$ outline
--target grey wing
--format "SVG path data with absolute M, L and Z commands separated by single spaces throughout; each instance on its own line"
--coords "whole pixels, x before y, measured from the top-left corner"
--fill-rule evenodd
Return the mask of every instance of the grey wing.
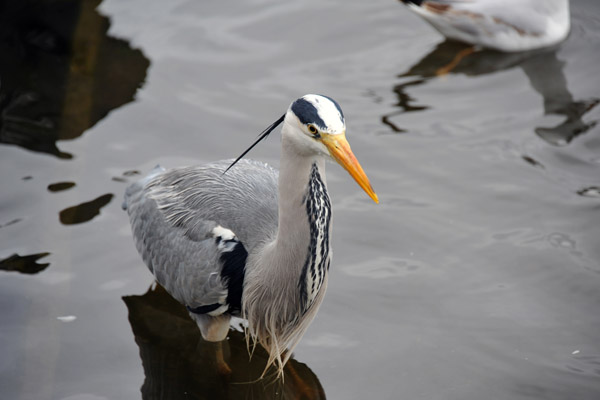
M 170 170 L 156 169 L 147 177 L 129 186 L 125 195 L 124 207 L 129 213 L 135 244 L 144 261 L 161 285 L 192 312 L 218 314 L 239 310 L 247 252 L 273 237 L 277 224 L 277 172 L 265 164 L 243 159 L 225 175 L 221 174 L 231 161 L 227 160 L 199 167 L 189 167 Z

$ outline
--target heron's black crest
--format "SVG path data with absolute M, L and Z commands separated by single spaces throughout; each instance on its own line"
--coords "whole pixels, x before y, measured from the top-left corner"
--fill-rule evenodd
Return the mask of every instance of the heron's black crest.
M 262 140 L 268 136 L 285 118 L 285 114 L 282 116 L 268 127 L 261 133 L 256 141 L 237 158 L 223 173 L 224 174 L 238 162 L 242 158 L 254 147 Z
M 322 130 L 326 130 L 328 128 L 319 112 L 319 97 L 324 98 L 330 101 L 335 107 L 339 113 L 341 120 L 344 121 L 344 116 L 340 106 L 335 100 L 327 96 L 321 95 L 316 95 L 315 98 L 310 101 L 305 98 L 306 96 L 298 99 L 291 105 L 291 109 L 303 125 L 316 125 Z M 313 101 L 317 103 L 316 106 Z
M 298 99 L 292 104 L 291 109 L 298 118 L 302 124 L 313 124 L 319 126 L 323 131 L 327 128 L 325 123 L 320 116 L 316 107 L 309 101 L 303 98 Z

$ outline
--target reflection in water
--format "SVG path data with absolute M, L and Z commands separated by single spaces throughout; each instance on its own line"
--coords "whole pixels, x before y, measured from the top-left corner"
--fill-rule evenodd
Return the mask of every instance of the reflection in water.
M 75 182 L 70 182 L 64 181 L 66 182 L 59 182 L 48 185 L 47 189 L 51 192 L 57 192 L 67 190 L 75 186 Z
M 382 117 L 382 122 L 390 127 L 396 132 L 403 132 L 402 128 L 396 126 L 389 120 L 393 116 L 407 112 L 424 110 L 426 106 L 414 106 L 410 103 L 414 100 L 404 92 L 408 87 L 423 84 L 429 79 L 438 76 L 441 70 L 454 74 L 464 74 L 468 76 L 477 76 L 517 67 L 521 67 L 527 76 L 532 88 L 543 97 L 545 115 L 556 115 L 564 117 L 564 121 L 555 127 L 535 127 L 536 134 L 549 143 L 556 146 L 566 145 L 577 136 L 595 126 L 596 121 L 586 123 L 582 119 L 585 114 L 597 105 L 600 99 L 590 99 L 576 102 L 569 91 L 563 70 L 565 63 L 557 58 L 557 47 L 533 52 L 503 53 L 487 50 L 470 53 L 462 57 L 456 57 L 470 47 L 457 42 L 445 41 L 399 77 L 417 77 L 418 79 L 397 85 L 393 88 L 399 99 L 397 106 L 402 110 Z M 453 68 L 445 68 L 450 64 Z
M 49 255 L 51 253 L 45 252 L 25 256 L 21 256 L 17 254 L 14 254 L 6 259 L 0 260 L 0 270 L 9 271 L 14 271 L 26 274 L 35 274 L 47 268 L 51 263 L 37 263 L 38 260 Z
M 11 225 L 13 225 L 21 221 L 23 219 L 19 218 L 17 218 L 5 223 L 0 225 L 0 228 L 7 227 Z
M 88 221 L 100 214 L 100 209 L 108 204 L 114 196 L 113 194 L 105 194 L 91 201 L 67 208 L 59 212 L 59 216 L 60 222 L 65 225 L 69 225 L 83 223 Z
M 426 79 L 418 79 L 396 86 L 394 90 L 398 97 L 398 102 L 394 105 L 400 108 L 402 110 L 382 116 L 382 122 L 391 128 L 394 132 L 403 133 L 407 131 L 395 125 L 391 120 L 391 118 L 397 115 L 408 112 L 421 111 L 428 109 L 429 107 L 425 105 L 415 105 L 411 104 L 416 100 L 405 92 L 406 89 L 412 86 L 417 86 L 426 82 Z
M 268 378 L 254 382 L 262 373 L 267 359 L 266 352 L 259 345 L 250 359 L 243 333 L 231 331 L 228 340 L 224 342 L 225 361 L 231 369 L 231 374 L 224 374 L 217 371 L 216 351 L 218 344 L 207 342 L 202 339 L 196 324 L 190 319 L 185 308 L 176 301 L 158 284 L 155 289 L 150 289 L 142 296 L 123 296 L 129 312 L 129 319 L 140 353 L 145 374 L 145 380 L 141 388 L 143 399 L 303 399 L 325 399 L 324 391 L 318 379 L 308 367 L 292 358 L 285 367 L 283 380 L 274 381 Z
M 139 171 L 135 170 L 129 170 L 122 173 L 123 177 L 113 177 L 112 180 L 114 181 L 121 182 L 125 183 L 128 182 L 127 177 L 129 177 L 138 175 L 142 174 Z
M 544 167 L 544 165 L 530 156 L 524 155 L 523 154 L 522 159 L 525 161 L 532 165 L 532 166 L 539 167 L 543 169 Z
M 600 187 L 592 186 L 579 190 L 577 193 L 582 196 L 587 197 L 594 197 L 596 198 L 600 197 Z
M 73 158 L 70 154 L 62 152 L 56 146 L 56 141 L 74 139 L 105 116 L 110 110 L 132 101 L 136 91 L 144 81 L 149 62 L 139 50 L 131 49 L 126 41 L 107 36 L 109 20 L 95 11 L 101 0 L 20 0 L 0 3 L 0 143 L 13 144 L 34 151 L 48 153 L 61 158 Z

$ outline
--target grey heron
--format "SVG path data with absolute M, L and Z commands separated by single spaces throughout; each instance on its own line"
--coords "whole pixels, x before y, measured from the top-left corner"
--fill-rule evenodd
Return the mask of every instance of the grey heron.
M 551 46 L 557 44 L 566 38 L 570 29 L 569 0 L 400 0 L 447 38 L 474 45 L 506 52 L 522 51 Z
M 220 341 L 226 339 L 231 316 L 241 316 L 247 320 L 249 338 L 269 351 L 267 366 L 275 365 L 281 373 L 292 352 L 316 314 L 325 294 L 331 257 L 331 205 L 325 178 L 325 160 L 332 159 L 344 167 L 366 193 L 377 203 L 378 199 L 365 173 L 353 154 L 345 136 L 346 128 L 344 115 L 337 102 L 327 96 L 308 94 L 294 101 L 283 116 L 265 130 L 254 144 L 234 161 L 224 160 L 206 165 L 165 170 L 158 167 L 147 176 L 127 187 L 123 206 L 128 212 L 135 244 L 145 263 L 157 280 L 175 299 L 184 304 L 207 341 Z M 279 172 L 264 163 L 241 158 L 282 122 L 280 168 Z

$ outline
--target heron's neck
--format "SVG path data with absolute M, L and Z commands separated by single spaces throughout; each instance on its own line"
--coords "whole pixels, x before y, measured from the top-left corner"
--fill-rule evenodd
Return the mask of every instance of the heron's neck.
M 325 180 L 325 160 L 319 156 L 304 156 L 296 153 L 291 145 L 283 137 L 279 177 L 279 220 L 277 234 L 274 240 L 268 247 L 267 255 L 272 274 L 289 290 L 299 290 L 298 296 L 293 296 L 301 303 L 300 310 L 308 308 L 320 290 L 329 266 L 330 255 L 329 240 L 331 225 L 331 208 Z
M 263 346 L 280 351 L 288 347 L 294 347 L 314 317 L 322 301 L 327 283 L 327 271 L 331 254 L 329 250 L 330 220 L 330 203 L 325 184 L 325 170 L 323 157 L 307 157 L 297 154 L 292 146 L 283 134 L 279 177 L 278 226 L 275 238 L 260 249 L 249 258 L 244 284 L 243 315 L 249 322 L 249 328 L 252 336 L 260 339 Z
M 303 258 L 309 245 L 311 226 L 309 205 L 310 196 L 317 197 L 319 202 L 330 204 L 326 188 L 325 175 L 325 160 L 321 157 L 307 157 L 299 155 L 289 148 L 288 150 L 284 143 L 280 165 L 279 182 L 279 211 L 278 216 L 279 220 L 277 236 L 274 245 L 278 254 L 293 254 L 295 259 Z

